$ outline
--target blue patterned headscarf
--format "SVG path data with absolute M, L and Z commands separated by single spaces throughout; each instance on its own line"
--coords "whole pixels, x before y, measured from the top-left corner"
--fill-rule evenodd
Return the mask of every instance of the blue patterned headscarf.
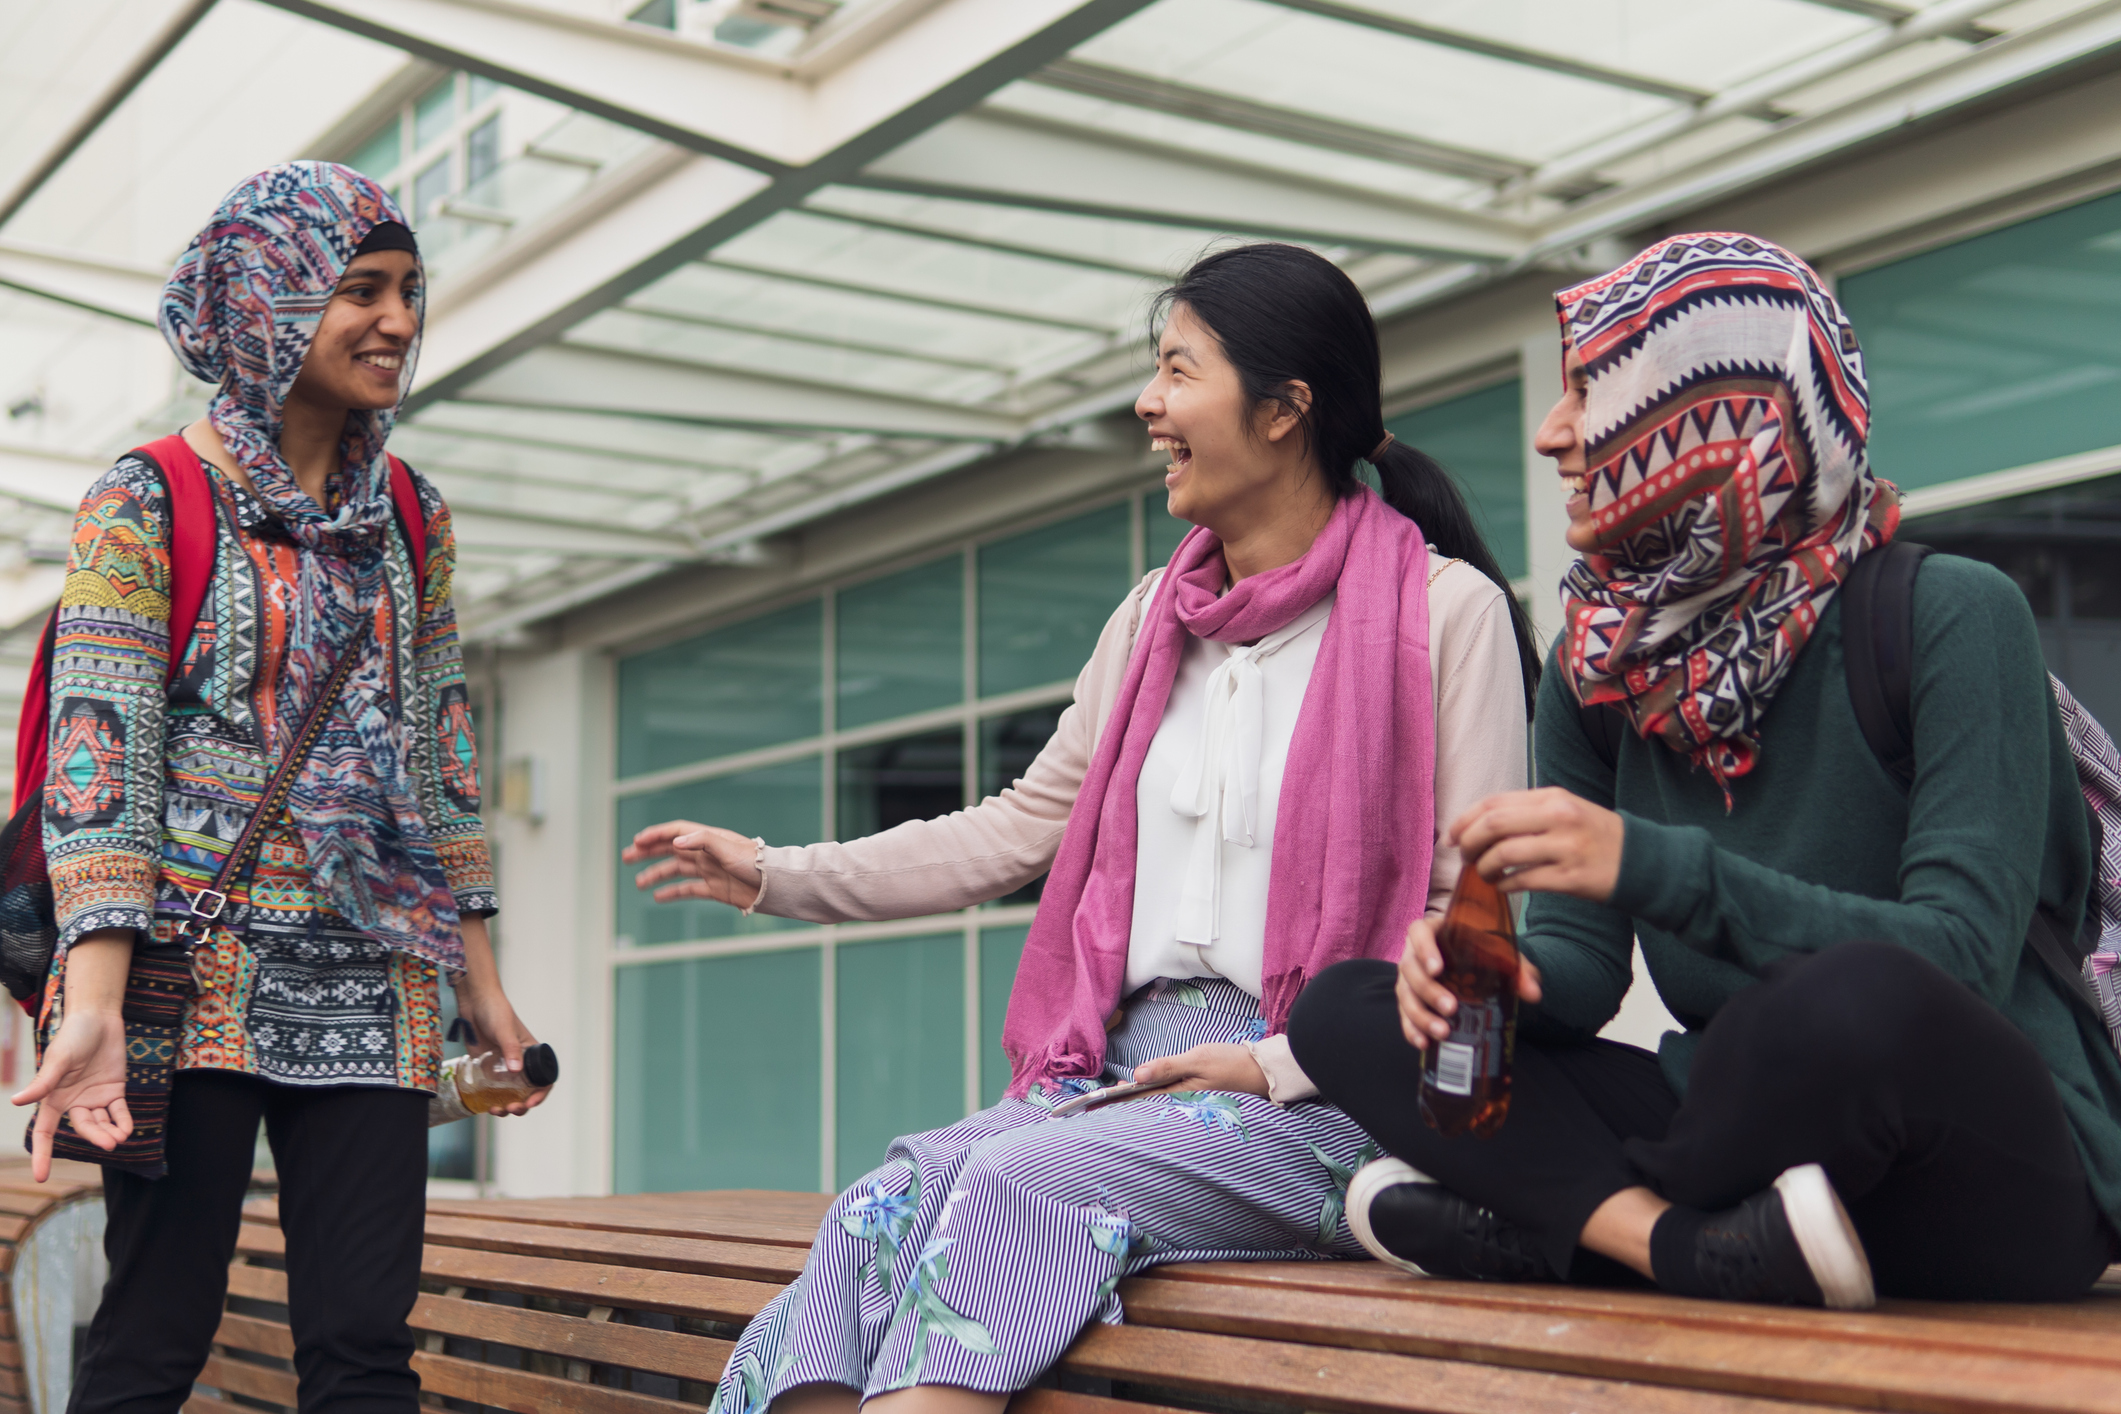
M 301 490 L 280 451 L 286 403 L 338 281 L 373 228 L 404 219 L 392 197 L 369 177 L 336 163 L 298 162 L 271 167 L 235 187 L 180 259 L 163 293 L 159 325 L 184 368 L 217 387 L 207 416 L 257 493 L 299 547 L 298 602 L 287 607 L 287 655 L 274 689 L 278 737 L 293 733 L 344 650 L 361 654 L 344 694 L 293 787 L 287 811 L 307 851 L 314 886 L 331 909 L 377 940 L 458 971 L 463 965 L 456 905 L 408 773 L 412 733 L 397 695 L 392 645 L 410 639 L 421 596 L 418 584 L 390 594 L 393 508 L 385 443 L 397 410 L 349 412 L 342 441 L 340 469 L 328 480 L 323 505 Z M 399 397 L 410 383 L 418 350 L 417 334 L 406 351 Z

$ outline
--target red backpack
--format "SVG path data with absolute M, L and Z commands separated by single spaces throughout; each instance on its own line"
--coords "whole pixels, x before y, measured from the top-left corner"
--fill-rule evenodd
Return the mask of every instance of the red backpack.
M 43 843 L 43 797 L 48 768 L 51 676 L 58 612 L 55 608 L 45 627 L 28 675 L 17 732 L 12 813 L 0 835 L 0 982 L 34 1017 L 56 945 L 57 926 Z M 170 435 L 130 453 L 160 470 L 168 494 L 171 573 L 168 682 L 176 682 L 213 573 L 219 522 L 210 480 L 198 457 L 181 435 Z M 420 582 L 424 584 L 427 552 L 424 518 L 409 470 L 394 456 L 389 457 L 393 507 Z

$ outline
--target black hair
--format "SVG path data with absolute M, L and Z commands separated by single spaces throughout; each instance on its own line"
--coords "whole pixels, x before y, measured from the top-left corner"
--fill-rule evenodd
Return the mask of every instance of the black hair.
M 1532 712 L 1541 666 L 1528 616 L 1479 531 L 1456 482 L 1432 457 L 1396 439 L 1387 444 L 1382 415 L 1380 346 L 1373 317 L 1360 291 L 1337 265 L 1308 249 L 1283 243 L 1254 243 L 1205 254 L 1156 298 L 1151 317 L 1152 341 L 1175 305 L 1182 305 L 1216 337 L 1224 355 L 1237 371 L 1249 404 L 1279 403 L 1298 413 L 1305 440 L 1336 497 L 1352 495 L 1362 483 L 1357 463 L 1371 462 L 1385 503 L 1414 521 L 1435 552 L 1465 561 L 1504 590 L 1521 657 L 1528 718 Z M 1303 382 L 1312 393 L 1307 411 L 1289 400 L 1289 385 Z

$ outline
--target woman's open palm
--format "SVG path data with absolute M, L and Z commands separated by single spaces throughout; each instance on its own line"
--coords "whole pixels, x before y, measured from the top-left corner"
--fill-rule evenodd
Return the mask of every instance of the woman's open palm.
M 636 877 L 636 887 L 653 890 L 658 903 L 700 898 L 748 909 L 759 897 L 761 879 L 756 864 L 757 841 L 733 831 L 686 821 L 671 821 L 640 830 L 621 856 L 627 864 L 659 860 Z
M 45 1053 L 44 1062 L 30 1084 L 12 1098 L 15 1105 L 39 1104 L 32 1130 L 32 1177 L 42 1183 L 49 1176 L 54 1138 L 62 1115 L 71 1119 L 75 1132 L 103 1150 L 112 1150 L 131 1135 L 133 1125 L 125 1099 L 126 1052 L 122 1019 L 114 1014 L 80 1011 L 68 1013 Z

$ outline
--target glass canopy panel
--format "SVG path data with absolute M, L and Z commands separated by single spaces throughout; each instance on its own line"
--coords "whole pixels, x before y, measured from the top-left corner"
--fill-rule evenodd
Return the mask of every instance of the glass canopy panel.
M 716 258 L 782 272 L 819 276 L 870 288 L 991 309 L 1000 313 L 1022 312 L 1110 330 L 1126 324 L 1154 283 L 1145 279 L 826 219 L 792 210 L 776 216 L 720 247 Z
M 1639 121 L 1673 110 L 1673 100 L 1283 8 L 1266 0 L 1160 0 L 1073 51 L 1073 57 L 1185 82 L 1188 86 L 1535 163 Z
M 997 393 L 1009 381 L 1002 371 L 889 353 L 873 348 L 853 348 L 820 339 L 796 338 L 713 325 L 695 316 L 658 315 L 636 308 L 620 308 L 592 316 L 569 333 L 567 343 L 678 360 L 707 367 L 938 401 L 973 403 Z
M 924 355 L 1012 367 L 1077 351 L 1092 352 L 1104 345 L 1100 334 L 1013 319 L 1006 312 L 976 313 L 884 294 L 865 294 L 838 287 L 731 269 L 722 264 L 684 265 L 631 298 L 627 304 L 756 328 L 785 329 L 797 334 Z
M 405 63 L 404 53 L 248 0 L 221 0 L 7 226 L 9 239 L 165 270 L 209 217 L 221 196 L 245 178 L 300 151 Z
M 488 433 L 551 446 L 592 451 L 615 456 L 692 460 L 704 467 L 764 470 L 783 462 L 789 454 L 821 445 L 818 440 L 728 429 L 705 428 L 666 420 L 452 400 L 419 412 L 413 424 L 475 436 Z
M 752 484 L 754 477 L 739 469 L 709 469 L 695 464 L 534 445 L 519 440 L 452 434 L 419 422 L 398 428 L 391 439 L 393 450 L 427 470 L 443 467 L 460 476 L 511 481 L 558 490 L 576 489 L 604 493 L 623 486 L 632 495 L 696 495 L 711 488 L 725 495 Z
M 136 420 L 165 396 L 171 383 L 168 352 L 158 332 L 0 287 L 0 410 L 9 413 L 0 423 L 0 441 L 13 446 L 102 457 L 132 446 Z
M 950 198 L 930 197 L 836 185 L 813 194 L 805 204 L 810 208 L 948 235 L 997 242 L 1065 258 L 1109 263 L 1148 278 L 1167 279 L 1188 264 L 1199 249 L 1197 232 L 1160 224 L 1033 210 Z
M 1232 160 L 1312 181 L 1322 180 L 1402 197 L 1433 202 L 1457 202 L 1486 191 L 1485 184 L 1405 165 L 1385 162 L 1216 124 L 1023 82 L 1009 87 L 990 100 L 991 107 L 1104 133 L 1129 141 L 1154 143 L 1213 158 Z
M 181 8 L 185 0 L 69 0 L 65 3 L 12 3 L 0 10 L 0 130 L 7 138 L 0 146 L 0 195 L 13 191 L 136 60 L 136 47 L 148 43 Z
M 1880 29 L 1883 21 L 1809 0 L 1575 0 L 1563 5 L 1544 0 L 1360 0 L 1361 8 L 1398 19 L 1703 91 L 1714 91 L 1853 36 Z M 1907 9 L 1921 8 L 1920 0 L 1908 0 Z

